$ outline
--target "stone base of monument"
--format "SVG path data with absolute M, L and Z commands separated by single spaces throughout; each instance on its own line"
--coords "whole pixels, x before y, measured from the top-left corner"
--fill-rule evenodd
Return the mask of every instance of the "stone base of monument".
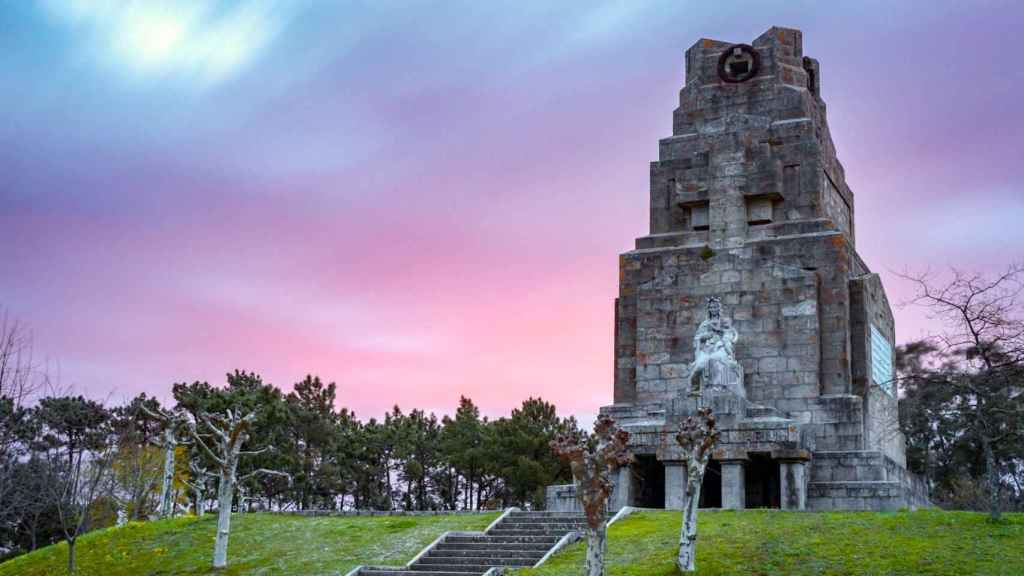
M 812 510 L 897 510 L 905 508 L 912 509 L 931 506 L 928 496 L 927 487 L 922 480 L 888 456 L 878 451 L 823 451 L 815 452 L 808 489 L 808 508 Z
M 773 407 L 759 405 L 727 390 L 708 391 L 697 397 L 681 393 L 669 402 L 607 406 L 601 412 L 615 418 L 620 426 L 631 433 L 630 446 L 637 458 L 633 465 L 620 469 L 608 507 L 612 512 L 624 507 L 681 509 L 686 486 L 685 462 L 674 437 L 681 421 L 701 407 L 712 407 L 721 433 L 702 487 L 702 508 L 744 509 L 749 508 L 776 508 L 786 510 L 889 510 L 930 506 L 925 485 L 889 454 L 876 450 L 862 450 L 861 398 L 854 396 L 819 397 L 791 405 L 796 410 L 784 413 Z M 579 510 L 572 485 L 547 487 L 547 505 L 549 510 L 572 511 Z

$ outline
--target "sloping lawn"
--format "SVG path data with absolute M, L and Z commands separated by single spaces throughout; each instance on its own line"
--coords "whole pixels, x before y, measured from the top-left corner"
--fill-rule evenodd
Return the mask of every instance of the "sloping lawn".
M 699 513 L 697 573 L 704 575 L 957 575 L 1024 575 L 1024 514 L 1008 514 L 1001 524 L 989 524 L 982 513 L 932 511 L 877 513 L 866 512 L 806 513 L 769 511 L 705 512 Z M 608 576 L 662 576 L 679 574 L 674 565 L 681 521 L 680 512 L 638 512 L 609 528 Z M 586 543 L 581 541 L 554 557 L 540 569 L 515 571 L 516 576 L 577 576 L 581 571 Z
M 216 518 L 210 514 L 199 520 L 191 516 L 156 522 L 136 523 L 86 534 L 77 544 L 78 574 L 85 576 L 132 575 L 222 575 L 343 575 L 358 564 L 403 564 L 446 530 L 482 530 L 498 516 L 493 515 L 327 517 L 313 518 L 268 514 L 233 515 L 229 550 L 229 568 L 215 572 L 211 567 Z M 67 546 L 61 543 L 0 564 L 0 576 L 37 576 L 66 574 Z
M 1009 514 L 1001 524 L 989 524 L 983 514 L 935 511 L 880 513 L 790 513 L 774 511 L 701 512 L 699 519 L 698 574 L 807 575 L 1024 575 L 1024 514 Z M 445 530 L 483 530 L 497 515 L 355 517 L 343 518 L 309 518 L 263 514 L 234 516 L 228 570 L 215 573 L 210 567 L 215 525 L 214 516 L 135 524 L 88 534 L 80 540 L 78 550 L 80 575 L 167 575 L 171 574 L 342 575 L 358 564 L 402 564 Z M 678 512 L 643 512 L 632 515 L 609 529 L 608 576 L 662 576 L 678 574 L 674 562 L 681 516 Z M 65 573 L 66 545 L 58 544 L 0 564 L 0 576 L 39 576 Z M 542 569 L 515 571 L 516 576 L 577 576 L 581 572 L 585 543 L 580 543 L 555 556 Z

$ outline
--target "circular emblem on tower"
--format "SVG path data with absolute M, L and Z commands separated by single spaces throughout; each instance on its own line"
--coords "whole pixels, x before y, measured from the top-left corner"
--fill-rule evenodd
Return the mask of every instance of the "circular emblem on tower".
M 759 68 L 760 58 L 758 54 L 749 44 L 735 44 L 722 53 L 718 61 L 718 75 L 724 82 L 737 83 L 745 81 L 755 76 Z

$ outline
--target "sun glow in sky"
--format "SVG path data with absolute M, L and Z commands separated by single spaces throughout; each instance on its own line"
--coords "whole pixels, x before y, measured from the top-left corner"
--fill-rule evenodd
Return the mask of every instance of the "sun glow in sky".
M 945 267 L 994 270 L 1024 255 L 1024 196 L 1020 175 L 1024 66 L 1008 65 L 1004 54 L 1016 54 L 1024 2 L 778 2 L 393 0 L 318 2 L 255 0 L 213 2 L 45 0 L 3 2 L 0 19 L 0 308 L 32 327 L 37 355 L 59 365 L 62 381 L 93 397 L 119 401 L 144 391 L 166 398 L 174 381 L 222 381 L 233 368 L 255 371 L 285 390 L 311 372 L 338 383 L 340 401 L 363 417 L 378 416 L 394 404 L 450 413 L 465 393 L 489 415 L 505 414 L 528 396 L 540 396 L 584 418 L 612 400 L 613 312 L 620 255 L 648 230 L 649 165 L 670 130 L 683 78 L 684 50 L 702 37 L 748 43 L 774 24 L 802 29 L 805 54 L 818 59 L 831 132 L 854 195 L 858 252 L 882 278 L 895 309 L 899 343 L 918 337 L 934 327 L 920 310 L 898 307 L 910 289 L 894 272 Z
M 285 3 L 273 0 L 246 0 L 231 4 L 203 1 L 148 0 L 131 2 L 108 0 L 49 0 L 47 6 L 52 17 L 70 27 L 79 37 L 80 51 L 94 55 L 94 60 L 137 81 L 172 77 L 184 82 L 191 82 L 197 88 L 207 88 L 227 79 L 251 65 L 270 44 L 286 23 L 288 13 Z

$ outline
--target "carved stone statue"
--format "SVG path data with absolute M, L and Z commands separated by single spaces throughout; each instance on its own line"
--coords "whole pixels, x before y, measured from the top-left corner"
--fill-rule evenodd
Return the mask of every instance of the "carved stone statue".
M 734 344 L 738 336 L 729 319 L 721 315 L 721 299 L 712 296 L 707 303 L 707 318 L 700 324 L 694 337 L 694 347 L 695 359 L 689 371 L 689 382 L 692 395 L 699 395 L 706 390 L 726 390 L 745 398 L 745 391 L 743 383 L 743 368 L 735 361 Z

